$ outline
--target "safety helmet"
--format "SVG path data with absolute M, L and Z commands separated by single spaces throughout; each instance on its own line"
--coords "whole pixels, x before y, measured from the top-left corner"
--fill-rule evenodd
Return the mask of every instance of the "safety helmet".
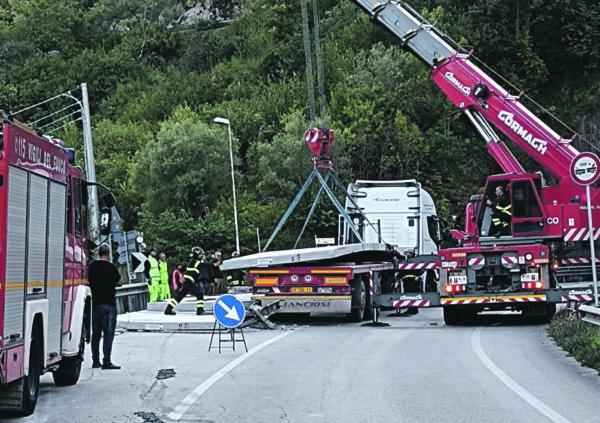
M 239 255 L 240 255 L 238 251 L 234 251 L 232 254 L 233 259 L 234 258 L 237 257 L 239 257 Z
M 196 258 L 204 258 L 205 254 L 203 249 L 197 246 L 196 246 L 191 249 L 192 256 Z

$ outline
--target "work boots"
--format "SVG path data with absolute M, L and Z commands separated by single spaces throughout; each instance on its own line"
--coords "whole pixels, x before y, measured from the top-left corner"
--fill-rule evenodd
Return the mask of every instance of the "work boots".
M 175 307 L 177 307 L 178 303 L 176 299 L 172 298 L 170 300 L 169 298 L 169 303 L 166 308 L 164 312 L 165 315 L 176 315 L 176 313 L 174 310 Z

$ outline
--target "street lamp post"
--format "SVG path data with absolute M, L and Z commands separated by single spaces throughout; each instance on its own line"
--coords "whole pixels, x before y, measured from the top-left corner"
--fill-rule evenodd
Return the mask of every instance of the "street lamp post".
M 229 120 L 224 118 L 216 117 L 213 121 L 218 124 L 227 125 L 228 130 L 229 142 L 229 147 L 231 170 L 232 185 L 233 195 L 234 219 L 235 224 L 236 242 L 236 251 L 240 253 L 239 237 L 238 218 L 237 209 L 236 192 L 234 172 L 234 165 L 232 145 L 231 126 Z

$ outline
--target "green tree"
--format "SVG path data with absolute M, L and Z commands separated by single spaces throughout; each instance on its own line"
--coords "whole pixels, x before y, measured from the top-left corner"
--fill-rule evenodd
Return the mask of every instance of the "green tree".
M 126 231 L 138 227 L 138 215 L 142 198 L 133 183 L 135 175 L 135 163 L 134 159 L 137 152 L 142 150 L 151 135 L 144 126 L 137 124 L 118 124 L 108 120 L 104 120 L 95 125 L 93 132 L 97 179 L 112 190 L 118 202 L 117 208 L 123 221 L 123 226 Z
M 220 128 L 211 127 L 199 121 L 196 115 L 187 109 L 181 108 L 176 111 L 171 119 L 163 124 L 155 139 L 149 140 L 142 151 L 136 157 L 136 166 L 135 185 L 145 201 L 142 206 L 144 221 L 155 219 L 164 211 L 170 210 L 176 213 L 183 209 L 189 217 L 198 217 L 204 215 L 216 205 L 221 196 L 228 196 L 231 191 L 230 164 L 227 134 Z
M 89 35 L 89 28 L 81 8 L 81 0 L 63 0 L 59 1 L 49 0 L 30 0 L 28 1 L 12 1 L 11 4 L 17 17 L 14 22 L 15 26 L 25 33 L 28 40 L 40 51 L 44 53 L 58 52 L 67 57 L 73 56 L 79 49 L 87 47 L 90 40 Z

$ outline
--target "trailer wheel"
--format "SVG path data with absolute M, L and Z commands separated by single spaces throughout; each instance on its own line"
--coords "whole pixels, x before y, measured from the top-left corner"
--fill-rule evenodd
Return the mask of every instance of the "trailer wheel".
M 367 301 L 366 289 L 365 284 L 362 278 L 357 278 L 354 282 L 352 288 L 352 307 L 350 316 L 350 320 L 354 322 L 361 322 L 364 318 Z
M 65 357 L 60 361 L 58 369 L 52 373 L 54 382 L 56 386 L 71 386 L 76 384 L 79 378 L 84 357 L 87 330 L 87 326 L 83 323 L 79 345 L 79 351 L 77 355 L 73 357 Z

